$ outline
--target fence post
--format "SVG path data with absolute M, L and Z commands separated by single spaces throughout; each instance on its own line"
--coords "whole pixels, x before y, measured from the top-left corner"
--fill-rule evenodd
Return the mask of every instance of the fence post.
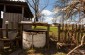
M 6 29 L 6 38 L 8 38 L 8 26 L 9 22 L 7 21 L 5 21 Z
M 67 35 L 68 29 L 67 24 L 65 24 L 64 28 L 65 26 L 64 30 L 65 28 L 65 33 L 64 31 L 65 34 L 64 39 L 65 43 L 67 39 Z
M 77 40 L 78 38 L 78 44 L 79 42 L 80 37 L 79 39 L 80 36 L 80 34 L 79 30 L 80 32 L 79 28 L 80 30 L 80 25 L 77 25 L 78 36 Z
M 60 27 L 61 27 L 59 23 L 58 25 L 58 41 L 60 41 Z
M 81 25 L 81 36 L 83 36 L 83 25 Z

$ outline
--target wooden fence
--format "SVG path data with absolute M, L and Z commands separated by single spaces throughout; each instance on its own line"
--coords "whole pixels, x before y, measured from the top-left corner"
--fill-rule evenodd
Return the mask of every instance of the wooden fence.
M 61 42 L 66 42 L 70 43 L 68 42 L 72 43 L 79 44 L 83 35 L 85 34 L 85 24 L 81 25 L 79 24 L 58 24 L 58 41 Z

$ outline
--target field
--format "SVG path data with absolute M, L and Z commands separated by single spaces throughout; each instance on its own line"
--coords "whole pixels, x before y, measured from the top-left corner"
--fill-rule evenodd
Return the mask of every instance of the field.
M 52 26 L 51 25 L 49 34 L 52 35 L 57 36 L 58 32 L 58 28 L 54 26 Z M 37 26 L 36 29 L 46 29 L 46 27 L 41 26 Z M 33 28 L 34 28 L 34 27 L 33 26 Z

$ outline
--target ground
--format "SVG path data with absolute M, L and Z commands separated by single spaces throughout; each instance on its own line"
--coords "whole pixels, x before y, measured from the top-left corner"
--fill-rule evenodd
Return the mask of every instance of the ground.
M 65 55 L 67 54 L 64 52 L 59 51 L 61 52 L 59 52 L 56 50 L 51 49 L 49 52 L 50 53 L 47 53 L 48 51 L 44 49 L 30 50 L 32 49 L 28 50 L 29 51 L 26 50 L 18 51 L 15 53 L 19 52 L 18 55 Z M 18 54 L 13 53 L 15 54 L 10 54 L 12 55 L 16 55 Z

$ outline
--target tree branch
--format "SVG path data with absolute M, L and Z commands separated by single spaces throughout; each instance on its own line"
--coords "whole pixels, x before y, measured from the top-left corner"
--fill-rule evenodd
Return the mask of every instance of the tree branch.
M 35 4 L 34 0 L 32 0 L 34 5 L 35 5 Z
M 35 9 L 28 0 L 26 0 L 27 2 L 30 6 L 32 8 L 35 10 Z
M 48 0 L 47 0 L 46 5 L 42 8 L 40 12 L 41 12 L 48 6 L 49 2 Z
M 77 46 L 66 55 L 69 55 L 74 51 L 83 45 L 84 45 L 84 40 L 85 36 L 83 36 L 81 42 L 81 44 Z

